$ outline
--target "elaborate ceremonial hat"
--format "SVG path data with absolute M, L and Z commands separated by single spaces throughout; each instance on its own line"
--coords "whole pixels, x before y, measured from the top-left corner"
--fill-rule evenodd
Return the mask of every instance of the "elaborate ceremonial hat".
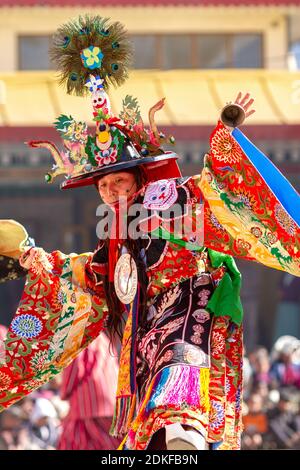
M 164 106 L 164 98 L 149 109 L 149 127 L 147 128 L 142 119 L 138 102 L 136 98 L 128 95 L 124 98 L 119 116 L 112 115 L 109 97 L 107 92 L 110 85 L 119 86 L 128 78 L 128 71 L 132 58 L 132 50 L 128 35 L 123 25 L 98 16 L 84 16 L 63 25 L 56 32 L 50 54 L 60 74 L 60 84 L 66 87 L 67 93 L 82 96 L 90 93 L 92 99 L 93 117 L 96 126 L 94 132 L 90 134 L 86 122 L 77 121 L 67 114 L 60 115 L 54 124 L 63 141 L 63 149 L 59 150 L 53 143 L 44 141 L 28 141 L 29 146 L 47 148 L 52 154 L 55 164 L 45 177 L 47 182 L 52 182 L 55 177 L 65 173 L 66 179 L 61 185 L 62 189 L 94 184 L 97 178 L 108 173 L 125 170 L 141 165 L 145 171 L 148 181 L 160 179 L 163 173 L 164 178 L 180 177 L 181 173 L 176 161 L 178 157 L 174 152 L 162 150 L 162 144 L 175 142 L 172 136 L 167 137 L 158 131 L 155 121 L 155 113 Z

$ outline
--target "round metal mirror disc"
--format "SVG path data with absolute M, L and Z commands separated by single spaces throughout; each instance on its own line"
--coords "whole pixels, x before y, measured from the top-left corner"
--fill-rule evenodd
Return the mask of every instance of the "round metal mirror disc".
M 126 254 L 121 255 L 116 265 L 114 275 L 114 284 L 116 293 L 119 299 L 123 304 L 127 304 L 131 303 L 134 299 L 137 290 L 138 276 L 136 263 L 130 255 L 131 254 L 126 253 Z

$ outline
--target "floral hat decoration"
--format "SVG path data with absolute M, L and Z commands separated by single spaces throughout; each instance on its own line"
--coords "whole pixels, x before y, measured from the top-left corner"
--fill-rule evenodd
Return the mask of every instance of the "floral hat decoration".
M 173 136 L 167 137 L 158 131 L 155 121 L 155 113 L 164 107 L 164 98 L 155 104 L 149 111 L 149 129 L 144 124 L 136 98 L 128 95 L 124 98 L 119 116 L 113 116 L 107 91 L 110 85 L 121 86 L 128 77 L 128 70 L 132 60 L 132 49 L 127 32 L 122 24 L 99 16 L 83 16 L 62 26 L 56 32 L 50 54 L 60 74 L 60 84 L 66 87 L 67 93 L 79 96 L 91 95 L 95 127 L 95 131 L 90 134 L 86 122 L 77 121 L 71 116 L 62 113 L 53 124 L 63 141 L 63 149 L 59 150 L 51 141 L 31 141 L 27 143 L 32 147 L 49 149 L 55 161 L 53 168 L 45 176 L 46 182 L 52 182 L 55 177 L 62 174 L 66 175 L 66 179 L 61 185 L 62 189 L 94 184 L 96 177 L 115 171 L 121 171 L 142 164 L 149 181 L 159 179 L 158 174 L 166 173 L 169 178 L 182 176 L 176 161 L 178 157 L 174 152 L 165 152 L 161 147 L 165 142 L 174 143 Z

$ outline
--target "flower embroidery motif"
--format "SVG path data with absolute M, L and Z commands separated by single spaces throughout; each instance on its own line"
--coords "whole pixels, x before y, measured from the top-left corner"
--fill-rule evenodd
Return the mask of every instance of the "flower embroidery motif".
M 206 289 L 202 289 L 204 290 L 201 290 L 199 294 L 198 293 L 199 301 L 196 303 L 201 307 L 205 307 L 207 305 L 210 294 L 210 291 Z
M 196 334 L 191 336 L 191 341 L 195 344 L 200 345 L 202 342 L 202 340 L 200 336 L 196 333 Z
M 234 189 L 234 194 L 239 202 L 243 203 L 248 209 L 256 211 L 257 207 L 257 201 L 254 195 L 248 190 L 242 187 L 238 187 Z
M 277 242 L 277 238 L 273 233 L 269 232 L 268 231 L 267 236 L 268 242 L 271 244 L 273 244 Z
M 202 325 L 196 324 L 198 325 L 194 325 L 193 328 L 194 333 L 191 337 L 191 341 L 195 344 L 196 344 L 200 345 L 202 342 L 201 334 L 204 332 L 204 329 Z
M 63 305 L 64 304 L 65 304 L 67 300 L 67 296 L 66 293 L 61 290 L 58 285 L 54 285 L 53 288 L 53 308 L 57 310 L 61 310 Z
M 238 248 L 242 250 L 247 250 L 248 252 L 251 248 L 251 244 L 246 241 L 242 239 L 237 239 L 236 244 Z
M 11 379 L 7 374 L 0 372 L 0 392 L 5 391 L 9 388 L 11 381 Z
M 51 372 L 49 372 L 45 374 L 40 378 L 33 379 L 28 382 L 24 385 L 24 389 L 31 391 L 49 381 L 52 377 L 52 376 Z
M 30 268 L 36 275 L 40 275 L 45 270 L 50 272 L 53 268 L 53 260 L 51 256 L 46 253 L 43 249 L 39 248 L 38 247 L 35 251 L 31 264 Z
M 224 417 L 225 419 L 224 413 L 224 409 L 221 403 L 215 402 L 217 401 L 212 400 L 211 403 L 211 408 L 210 425 L 212 429 L 215 429 L 221 426 L 224 422 Z
M 210 314 L 204 309 L 198 309 L 194 311 L 192 315 L 195 319 L 196 321 L 200 323 L 204 323 L 210 319 Z
M 241 406 L 241 399 L 242 397 L 241 388 L 242 387 L 238 386 L 236 394 L 235 410 L 237 411 L 240 410 Z
M 81 53 L 81 57 L 84 67 L 92 70 L 95 69 L 100 68 L 102 64 L 102 60 L 104 56 L 104 55 L 99 47 L 94 46 L 90 46 L 87 48 L 83 49 Z
M 203 326 L 198 324 L 193 326 L 193 331 L 194 329 L 195 333 L 200 335 L 204 330 Z
M 277 204 L 275 207 L 275 217 L 280 226 L 290 235 L 295 235 L 296 231 L 296 226 L 293 220 L 281 206 L 281 205 Z
M 157 362 L 156 367 L 157 370 L 164 362 L 168 362 L 171 361 L 174 355 L 174 352 L 172 350 L 168 350 Z
M 14 333 L 22 338 L 33 338 L 39 335 L 42 330 L 42 322 L 38 318 L 33 315 L 24 314 L 16 317 L 12 322 L 11 327 Z
M 211 213 L 210 218 L 211 222 L 217 229 L 224 230 L 223 226 L 220 224 L 214 214 Z
M 115 163 L 117 159 L 117 149 L 116 147 L 112 149 L 109 149 L 109 152 L 105 153 L 99 152 L 95 158 L 95 159 L 98 163 L 98 167 L 103 167 L 101 166 L 112 164 L 110 163 Z
M 39 351 L 34 355 L 30 361 L 31 366 L 33 370 L 37 372 L 43 369 L 44 365 L 48 358 L 48 351 L 44 351 Z
M 256 238 L 260 238 L 262 235 L 262 230 L 258 227 L 253 227 L 251 228 L 251 232 Z
M 212 139 L 211 144 L 211 150 L 216 159 L 224 163 L 228 163 L 230 164 L 239 162 L 243 158 L 243 154 L 239 146 L 234 140 L 229 133 L 227 129 L 221 128 L 216 131 Z
M 60 304 L 62 304 L 59 306 L 61 306 L 67 302 L 67 297 L 66 293 L 60 290 L 59 291 L 57 295 L 57 299 Z
M 212 337 L 212 344 L 211 342 L 212 348 L 215 354 L 222 353 L 225 349 L 225 339 L 221 334 L 217 332 L 213 332 Z
M 231 388 L 230 380 L 229 380 L 228 376 L 226 376 L 225 383 L 225 392 L 228 394 L 230 392 Z

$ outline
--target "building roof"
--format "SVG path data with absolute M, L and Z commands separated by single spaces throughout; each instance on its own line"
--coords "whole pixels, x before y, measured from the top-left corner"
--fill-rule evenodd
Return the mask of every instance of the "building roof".
M 218 116 L 219 111 L 226 102 L 233 100 L 239 90 L 251 93 L 255 100 L 256 113 L 248 119 L 250 125 L 300 125 L 300 72 L 260 70 L 220 70 L 132 71 L 130 78 L 123 86 L 117 89 L 111 89 L 109 93 L 114 113 L 118 114 L 124 97 L 128 94 L 136 97 L 140 103 L 142 115 L 146 122 L 149 108 L 163 97 L 167 97 L 164 109 L 157 113 L 157 123 L 162 126 L 203 126 L 213 124 Z M 10 127 L 51 126 L 57 116 L 61 113 L 71 114 L 75 119 L 93 123 L 90 103 L 89 99 L 67 95 L 63 88 L 59 86 L 54 72 L 17 72 L 13 73 L 0 74 L 0 126 Z
M 98 0 L 0 0 L 0 6 L 10 6 L 15 7 L 19 6 L 26 7 L 41 7 L 45 6 L 62 7 L 68 6 L 73 7 L 78 6 L 82 6 L 86 7 L 91 6 L 97 7 L 110 6 L 175 6 L 253 6 L 299 6 L 299 0 L 101 0 L 101 6 Z

